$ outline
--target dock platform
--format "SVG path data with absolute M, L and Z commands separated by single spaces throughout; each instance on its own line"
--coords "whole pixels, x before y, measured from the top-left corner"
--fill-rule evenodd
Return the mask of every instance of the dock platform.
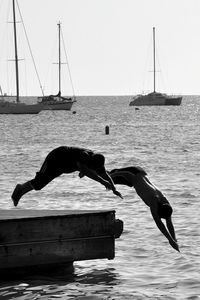
M 0 273 L 2 274 L 7 271 L 12 272 L 20 269 L 45 266 L 72 265 L 74 261 L 108 258 L 106 259 L 113 259 L 115 255 L 115 239 L 119 237 L 123 231 L 123 221 L 115 219 L 115 210 L 99 210 L 101 211 L 85 210 L 30 210 L 14 209 L 12 210 L 0 210 Z

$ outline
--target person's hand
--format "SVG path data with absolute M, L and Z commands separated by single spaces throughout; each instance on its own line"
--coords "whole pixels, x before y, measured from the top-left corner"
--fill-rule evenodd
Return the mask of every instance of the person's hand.
M 180 252 L 179 247 L 177 243 L 177 242 L 172 239 L 171 240 L 170 238 L 169 243 L 176 251 Z
M 121 193 L 116 190 L 113 190 L 113 193 L 122 199 L 124 198 L 122 196 Z

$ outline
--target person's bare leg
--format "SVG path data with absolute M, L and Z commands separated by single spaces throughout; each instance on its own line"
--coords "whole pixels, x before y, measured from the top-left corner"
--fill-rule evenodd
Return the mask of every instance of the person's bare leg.
M 17 184 L 13 192 L 11 197 L 15 207 L 16 206 L 17 206 L 19 201 L 23 195 L 34 189 L 30 181 L 28 181 L 23 184 Z

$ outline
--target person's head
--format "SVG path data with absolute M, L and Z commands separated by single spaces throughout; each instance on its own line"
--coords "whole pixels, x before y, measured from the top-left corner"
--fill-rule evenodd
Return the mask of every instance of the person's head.
M 173 210 L 171 206 L 169 205 L 171 204 L 165 203 L 159 203 L 158 206 L 158 214 L 160 218 L 169 219 L 171 217 Z

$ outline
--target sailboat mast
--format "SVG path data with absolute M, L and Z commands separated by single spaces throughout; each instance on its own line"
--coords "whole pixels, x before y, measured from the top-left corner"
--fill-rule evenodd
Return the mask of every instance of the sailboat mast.
M 15 7 L 15 0 L 13 0 L 13 16 L 14 32 L 14 39 L 15 55 L 15 63 L 16 79 L 16 101 L 19 102 L 19 76 L 18 61 L 17 44 L 17 39 L 16 24 Z
M 60 28 L 61 24 L 59 21 L 58 26 L 58 32 L 59 46 L 58 50 L 59 58 L 58 66 L 59 68 L 59 96 L 61 96 L 61 54 L 60 39 Z
M 153 71 L 154 75 L 154 87 L 153 90 L 155 94 L 156 80 L 156 65 L 155 50 L 155 27 L 153 27 L 153 58 L 154 66 L 152 67 L 154 67 Z

